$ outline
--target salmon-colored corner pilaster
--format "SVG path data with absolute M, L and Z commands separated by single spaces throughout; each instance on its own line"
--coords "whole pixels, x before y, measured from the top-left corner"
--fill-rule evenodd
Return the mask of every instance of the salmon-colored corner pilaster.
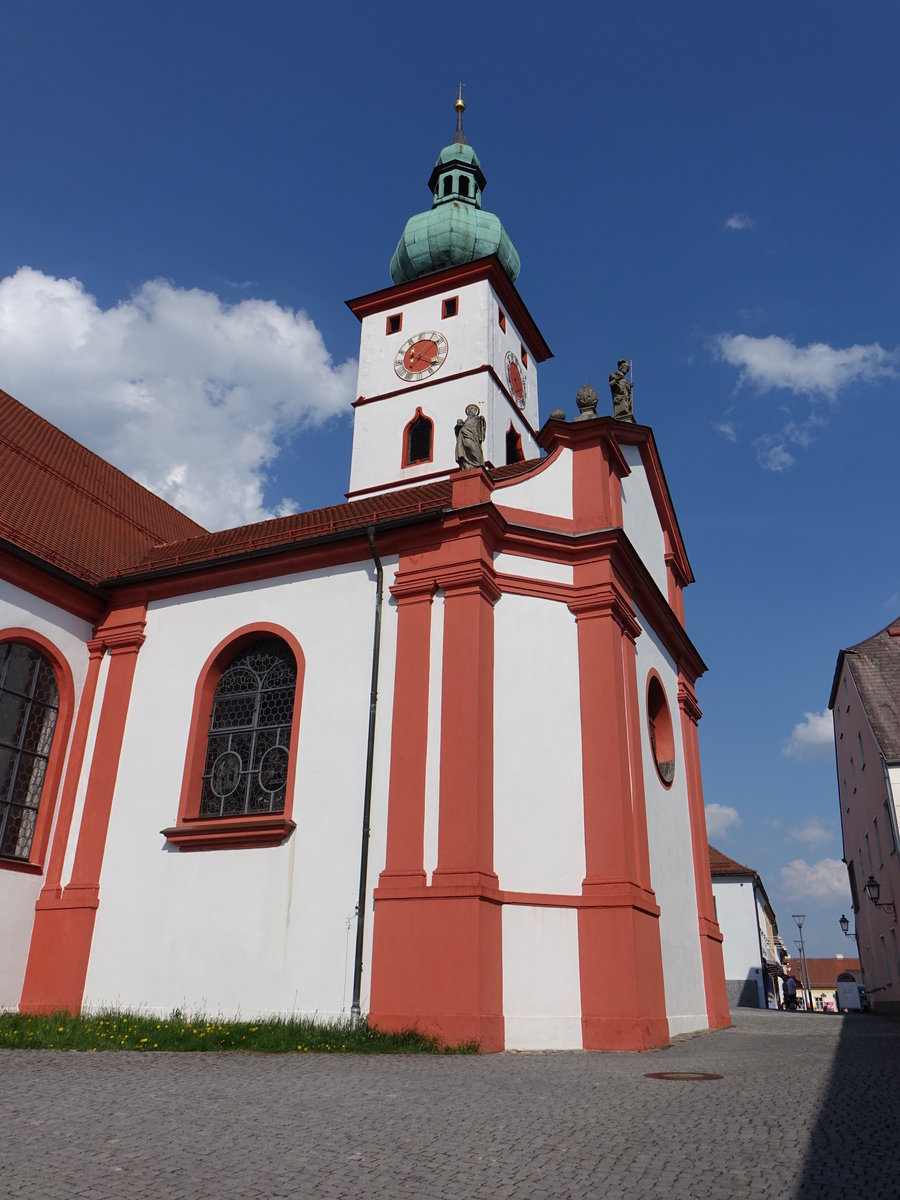
M 427 606 L 413 602 L 414 588 L 404 585 L 402 562 L 397 587 L 411 598 L 399 616 L 394 728 L 399 739 L 392 744 L 387 860 L 375 894 L 370 1021 L 379 1028 L 398 1029 L 412 1025 L 450 1044 L 475 1041 L 485 1053 L 504 1049 L 501 906 L 493 863 L 493 737 L 494 605 L 499 597 L 480 529 L 461 525 L 425 563 L 419 560 L 420 581 L 430 580 L 444 592 L 440 747 L 426 747 L 430 616 Z M 423 855 L 425 751 L 439 754 L 438 862 L 430 886 L 424 887 Z
M 716 919 L 713 899 L 699 751 L 698 722 L 702 715 L 692 684 L 680 675 L 678 691 L 685 759 L 689 814 L 698 914 L 700 941 L 708 1019 L 711 1028 L 729 1027 L 731 1023 L 728 1004 L 722 945 L 723 937 Z
M 71 882 L 63 888 L 57 885 L 45 888 L 36 904 L 35 919 L 20 1005 L 22 1012 L 81 1011 L 99 895 L 100 874 L 138 651 L 144 640 L 146 606 L 142 604 L 111 611 L 95 632 L 95 643 L 91 647 L 91 662 L 98 661 L 101 649 L 111 655 L 85 797 Z M 96 685 L 96 676 L 89 675 L 86 696 Z M 77 784 L 72 763 L 72 801 Z M 90 716 L 86 711 L 83 727 L 85 735 Z M 62 845 L 55 859 L 59 862 L 65 849 Z M 72 815 L 68 813 L 65 835 Z
M 436 585 L 429 579 L 405 578 L 402 560 L 391 592 L 397 604 L 397 639 L 389 785 L 385 868 L 379 879 L 379 887 L 425 885 L 424 856 L 425 786 L 426 780 L 432 609 Z
M 597 907 L 580 907 L 578 914 L 578 934 L 582 1005 L 582 1036 L 585 1049 L 616 1051 L 644 1051 L 666 1044 L 670 1038 L 665 1005 L 659 932 L 659 910 L 646 895 L 635 889 L 620 889 L 607 885 L 586 885 L 585 894 L 595 899 Z
M 580 572 L 575 596 L 569 606 L 576 616 L 581 707 L 586 874 L 578 923 L 583 1045 L 586 1049 L 646 1050 L 669 1041 L 659 926 L 659 910 L 650 887 L 642 779 L 638 782 L 629 741 L 629 709 L 636 709 L 636 684 L 633 677 L 634 641 L 641 631 L 630 604 L 607 561 Z
M 504 1049 L 504 1024 L 502 1010 L 501 905 L 478 894 L 454 895 L 449 889 L 428 889 L 417 893 L 377 892 L 373 947 L 373 978 L 369 1021 L 378 1028 L 397 1031 L 413 1026 L 449 1045 L 475 1041 L 482 1052 L 498 1052 Z

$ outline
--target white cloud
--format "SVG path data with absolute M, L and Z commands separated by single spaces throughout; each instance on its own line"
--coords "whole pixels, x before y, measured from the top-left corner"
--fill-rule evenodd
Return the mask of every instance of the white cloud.
M 712 803 L 705 806 L 707 830 L 708 835 L 713 838 L 725 838 L 732 826 L 740 824 L 740 817 L 738 811 L 732 807 Z
M 791 340 L 772 335 L 760 339 L 742 335 L 720 334 L 715 340 L 716 353 L 721 359 L 740 369 L 739 383 L 750 383 L 762 391 L 774 388 L 785 388 L 797 394 L 834 398 L 839 390 L 851 383 L 870 382 L 896 375 L 898 355 L 875 344 L 837 348 L 821 343 L 813 343 L 805 347 L 798 347 Z
M 793 465 L 796 460 L 795 456 L 785 447 L 784 438 L 776 435 L 764 435 L 755 440 L 756 455 L 758 464 L 765 470 L 778 474 Z
M 725 222 L 725 228 L 730 230 L 739 231 L 747 229 L 752 227 L 754 223 L 752 218 L 742 213 L 733 213 Z
M 58 279 L 25 266 L 0 282 L 0 386 L 206 526 L 216 528 L 261 519 L 274 513 L 263 500 L 268 470 L 278 457 L 280 440 L 349 409 L 355 383 L 355 361 L 334 364 L 312 319 L 270 301 L 250 299 L 231 305 L 206 291 L 181 289 L 164 280 L 147 281 L 128 299 L 104 310 L 77 279 Z M 275 511 L 296 507 L 284 499 Z
M 782 755 L 802 760 L 817 758 L 827 758 L 832 755 L 834 745 L 833 726 L 830 712 L 826 709 L 819 713 L 805 712 L 803 721 L 795 726 L 790 736 L 782 746 Z
M 712 426 L 727 439 L 726 440 L 733 443 L 737 443 L 737 435 L 734 424 L 730 420 L 723 419 L 716 423 Z
M 795 859 L 780 870 L 782 886 L 787 896 L 792 899 L 823 898 L 839 895 L 845 897 L 849 895 L 849 887 L 846 867 L 842 861 L 830 858 L 824 858 L 811 865 L 807 864 L 804 859 Z
M 716 357 L 739 369 L 737 385 L 753 385 L 759 393 L 781 388 L 805 398 L 808 404 L 807 414 L 801 419 L 795 419 L 785 407 L 786 419 L 780 431 L 766 433 L 756 438 L 754 444 L 758 464 L 766 471 L 781 473 L 797 462 L 791 447 L 807 448 L 813 442 L 816 430 L 825 424 L 837 406 L 839 391 L 851 384 L 872 383 L 882 379 L 896 377 L 900 352 L 886 350 L 877 343 L 837 348 L 819 342 L 800 348 L 792 340 L 772 335 L 758 339 L 747 335 L 720 334 L 713 340 L 713 351 Z M 720 429 L 735 428 L 727 416 Z
M 792 840 L 806 843 L 812 845 L 819 843 L 831 841 L 834 835 L 833 829 L 823 823 L 816 818 L 810 818 L 799 825 L 789 830 L 788 837 Z

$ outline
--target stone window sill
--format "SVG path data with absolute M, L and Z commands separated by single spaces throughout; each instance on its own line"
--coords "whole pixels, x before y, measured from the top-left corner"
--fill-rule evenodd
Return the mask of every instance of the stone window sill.
M 161 831 L 167 842 L 183 851 L 195 851 L 268 847 L 279 846 L 291 835 L 296 827 L 295 822 L 278 814 L 206 819 L 196 818 Z

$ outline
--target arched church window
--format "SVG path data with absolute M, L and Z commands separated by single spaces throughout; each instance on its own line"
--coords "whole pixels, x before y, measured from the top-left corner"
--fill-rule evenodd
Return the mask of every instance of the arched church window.
M 443 186 L 443 197 L 449 196 L 452 192 L 453 181 L 451 174 L 444 177 Z
M 269 638 L 246 645 L 223 670 L 214 692 L 200 796 L 199 817 L 211 818 L 284 812 L 297 668 L 291 649 L 280 639 Z
M 36 649 L 26 644 L 10 641 L 0 645 L 0 857 L 28 862 L 38 819 L 38 813 L 59 710 L 59 692 L 56 677 L 50 662 Z
M 467 176 L 461 175 L 459 179 L 459 195 L 462 197 L 469 197 L 469 180 Z
M 433 422 L 423 414 L 421 408 L 417 408 L 415 415 L 406 427 L 404 434 L 403 467 L 432 461 L 433 453 Z

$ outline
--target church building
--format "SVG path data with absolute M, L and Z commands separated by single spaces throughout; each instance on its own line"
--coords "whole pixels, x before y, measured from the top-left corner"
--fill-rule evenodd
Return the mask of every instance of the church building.
M 210 533 L 0 391 L 0 910 L 3 914 L 0 1007 L 24 1011 L 130 1009 L 233 1015 L 363 1016 L 382 1029 L 415 1026 L 450 1043 L 476 1039 L 484 1052 L 515 1048 L 649 1049 L 682 1032 L 729 1024 L 722 946 L 712 899 L 698 744 L 696 682 L 705 667 L 685 628 L 683 591 L 693 578 L 652 430 L 632 418 L 626 363 L 612 377 L 616 415 L 597 416 L 596 394 L 582 388 L 577 418 L 557 409 L 541 424 L 538 373 L 551 351 L 516 287 L 520 258 L 497 216 L 482 208 L 485 174 L 463 132 L 461 99 L 455 137 L 440 153 L 429 180 L 431 208 L 409 219 L 390 264 L 391 285 L 347 302 L 361 327 L 350 480 L 344 504 Z

